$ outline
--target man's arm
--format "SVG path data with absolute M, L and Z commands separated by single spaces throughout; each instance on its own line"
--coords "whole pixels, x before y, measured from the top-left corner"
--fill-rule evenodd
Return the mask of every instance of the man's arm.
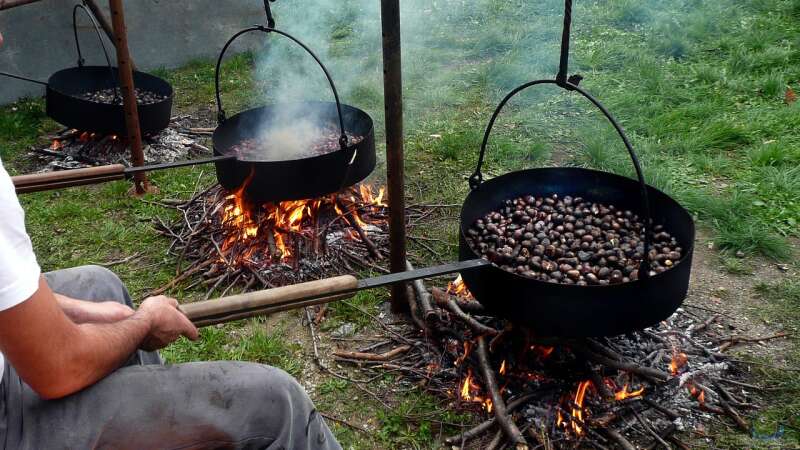
M 113 323 L 128 318 L 134 314 L 134 310 L 126 305 L 115 301 L 95 302 L 76 299 L 63 295 L 54 292 L 54 296 L 58 304 L 70 320 L 78 324 L 90 322 L 93 323 Z
M 185 316 L 177 309 L 177 301 L 163 297 L 156 297 L 145 300 L 140 308 L 129 318 L 113 323 L 91 323 L 77 324 L 68 318 L 57 302 L 43 276 L 39 283 L 39 288 L 32 297 L 16 306 L 0 312 L 0 348 L 24 381 L 41 396 L 48 399 L 59 398 L 78 391 L 96 382 L 118 367 L 138 348 L 155 349 L 163 347 L 183 335 L 191 339 L 197 339 L 197 330 Z

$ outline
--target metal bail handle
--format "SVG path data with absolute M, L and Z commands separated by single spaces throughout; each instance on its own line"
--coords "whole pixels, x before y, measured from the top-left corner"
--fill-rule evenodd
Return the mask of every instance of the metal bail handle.
M 104 44 L 102 36 L 96 19 L 89 9 L 84 4 L 76 4 L 73 9 L 73 30 L 78 58 L 78 67 L 83 67 L 85 62 L 84 57 L 83 59 L 78 36 L 77 25 L 77 13 L 78 9 L 82 9 L 89 18 L 93 25 L 105 57 L 109 69 L 110 79 L 112 81 L 114 93 L 114 100 L 119 99 L 117 85 L 114 74 L 113 67 L 111 63 L 109 55 Z
M 495 110 L 485 131 L 475 172 L 469 177 L 469 185 L 472 190 L 477 189 L 484 179 L 481 171 L 489 138 L 496 120 L 503 108 L 513 96 L 531 86 L 543 84 L 553 84 L 568 90 L 578 92 L 600 110 L 615 129 L 622 140 L 628 152 L 636 173 L 640 188 L 640 195 L 645 218 L 644 257 L 639 269 L 639 277 L 643 279 L 649 277 L 649 253 L 651 246 L 652 218 L 648 192 L 639 160 L 623 128 L 605 107 L 595 98 L 583 89 L 565 80 L 563 87 L 558 80 L 536 80 L 524 84 L 516 88 L 506 95 Z
M 348 145 L 348 141 L 345 130 L 342 111 L 338 93 L 334 83 L 327 69 L 318 57 L 311 49 L 296 38 L 285 32 L 270 27 L 266 27 L 262 25 L 256 25 L 242 30 L 232 36 L 225 44 L 217 60 L 215 75 L 215 84 L 216 98 L 218 110 L 218 124 L 225 123 L 226 117 L 222 104 L 220 89 L 220 73 L 222 60 L 229 46 L 240 36 L 247 33 L 255 31 L 260 31 L 266 33 L 276 33 L 286 37 L 300 46 L 316 61 L 323 71 L 328 81 L 334 96 L 336 105 L 341 135 L 339 139 L 341 150 L 346 150 Z M 266 6 L 268 0 L 264 0 Z

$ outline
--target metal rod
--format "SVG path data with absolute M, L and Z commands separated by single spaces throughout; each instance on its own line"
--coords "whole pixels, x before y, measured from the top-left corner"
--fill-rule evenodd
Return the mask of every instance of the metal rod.
M 114 33 L 113 29 L 111 25 L 103 12 L 99 7 L 94 0 L 84 0 L 84 4 L 89 8 L 97 21 L 111 42 L 115 42 Z M 131 57 L 130 62 L 131 66 L 134 71 L 136 70 L 136 65 Z
M 127 40 L 127 32 L 124 17 L 124 11 L 121 0 L 109 0 L 115 39 L 114 43 L 117 51 L 117 61 L 124 106 L 127 135 L 131 150 L 131 161 L 134 166 L 144 166 L 144 159 L 141 134 L 131 60 Z M 144 172 L 139 172 L 134 175 L 134 188 L 137 195 L 143 195 L 148 190 L 148 182 Z
M 47 84 L 49 83 L 42 81 L 33 79 L 17 75 L 5 72 L 0 72 L 0 76 L 4 76 L 24 81 L 39 84 L 45 86 L 49 85 Z
M 392 272 L 401 272 L 405 270 L 406 254 L 406 234 L 404 174 L 403 123 L 402 90 L 400 9 L 400 0 L 381 0 L 382 37 L 384 78 L 384 97 L 387 164 L 387 181 L 390 222 L 390 268 Z M 408 311 L 409 307 L 406 295 L 406 285 L 402 283 L 392 285 L 391 298 L 392 310 L 396 312 Z
M 8 9 L 33 3 L 40 1 L 41 0 L 0 0 L 0 11 Z
M 160 170 L 205 164 L 237 159 L 235 155 L 224 155 L 222 156 L 217 156 L 192 160 L 180 161 L 166 163 L 162 163 L 136 167 L 130 167 L 125 169 L 124 172 L 127 175 L 137 174 L 135 173 Z

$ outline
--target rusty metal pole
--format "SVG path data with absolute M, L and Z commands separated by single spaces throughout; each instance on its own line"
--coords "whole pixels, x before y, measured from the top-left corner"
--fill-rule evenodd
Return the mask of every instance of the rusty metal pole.
M 399 0 L 381 0 L 382 41 L 383 51 L 385 124 L 387 163 L 387 180 L 390 221 L 390 268 L 392 272 L 401 272 L 406 270 L 406 230 L 404 180 L 403 116 L 402 95 L 400 5 Z M 397 283 L 391 287 L 391 305 L 394 312 L 407 312 L 409 307 L 406 295 L 406 285 Z
M 127 32 L 124 19 L 124 12 L 121 0 L 109 0 L 114 33 L 120 84 L 122 93 L 127 134 L 127 138 L 131 149 L 131 161 L 134 166 L 140 166 L 144 165 L 144 159 L 136 98 L 133 79 L 133 71 L 127 41 Z M 134 193 L 139 196 L 148 191 L 148 182 L 144 172 L 139 172 L 134 175 Z

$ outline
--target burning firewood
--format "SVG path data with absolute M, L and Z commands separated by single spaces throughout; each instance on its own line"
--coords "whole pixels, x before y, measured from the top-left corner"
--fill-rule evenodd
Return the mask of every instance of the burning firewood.
M 478 424 L 446 439 L 444 443 L 470 448 L 502 448 L 503 443 L 526 445 L 515 436 L 534 440 L 539 448 L 561 449 L 581 447 L 659 448 L 666 444 L 681 448 L 687 446 L 673 435 L 679 430 L 700 423 L 711 413 L 730 420 L 742 430 L 748 422 L 744 411 L 754 406 L 751 397 L 742 402 L 716 382 L 723 374 L 736 386 L 743 382 L 729 379 L 743 372 L 723 355 L 711 351 L 700 342 L 719 342 L 724 338 L 717 335 L 725 327 L 710 327 L 711 322 L 723 322 L 722 316 L 700 317 L 681 309 L 674 316 L 652 328 L 614 337 L 593 339 L 545 338 L 505 320 L 487 316 L 454 313 L 451 304 L 465 305 L 475 301 L 455 282 L 448 290 L 432 287 L 434 319 L 428 331 L 420 335 L 416 345 L 405 334 L 402 340 L 389 338 L 396 345 L 412 345 L 401 360 L 393 362 L 391 366 L 353 362 L 363 370 L 380 373 L 381 368 L 398 372 L 431 392 L 452 400 L 454 408 L 471 411 L 481 418 Z M 421 311 L 419 293 L 409 288 L 413 311 Z M 491 333 L 485 333 L 486 329 L 503 330 L 500 337 L 490 346 Z

